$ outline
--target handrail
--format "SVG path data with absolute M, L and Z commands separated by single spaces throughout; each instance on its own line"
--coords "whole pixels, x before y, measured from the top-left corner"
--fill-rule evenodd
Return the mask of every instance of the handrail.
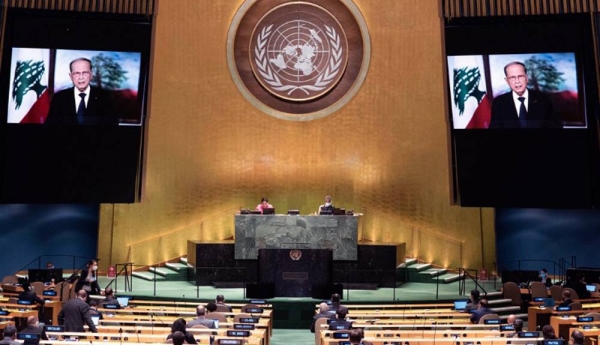
M 459 295 L 463 295 L 466 291 L 466 278 L 470 278 L 478 289 L 485 294 L 487 294 L 487 292 L 485 288 L 479 283 L 479 271 L 476 269 L 472 269 L 459 267 L 457 270 L 458 270 L 459 274 L 459 276 L 462 276 L 461 281 L 459 285 Z M 470 272 L 468 271 L 473 271 L 474 273 L 474 277 Z
M 41 255 L 32 260 L 28 263 L 16 271 L 13 275 L 17 275 L 20 272 L 27 269 L 32 268 L 31 265 L 37 261 L 37 269 L 43 269 L 42 264 L 43 261 L 52 261 L 47 259 L 42 260 L 43 258 L 64 257 L 72 259 L 72 276 L 73 276 L 85 266 L 89 260 L 94 260 L 98 261 L 100 259 L 93 257 L 87 257 L 72 255 L 51 255 L 45 254 L 47 255 Z M 76 259 L 85 259 L 84 264 L 76 268 Z
M 557 277 L 563 282 L 566 278 L 566 269 L 569 267 L 576 267 L 576 256 L 568 256 L 566 257 L 557 258 L 558 261 L 543 259 L 522 259 L 499 262 L 495 262 L 496 270 L 501 277 L 503 272 L 504 273 L 511 276 L 512 279 L 519 284 L 523 282 L 508 269 L 509 264 L 516 264 L 516 268 L 512 271 L 520 271 L 524 270 L 524 267 L 532 267 L 528 263 L 538 263 L 537 265 L 534 270 L 538 271 L 540 269 L 545 266 L 549 268 L 551 267 L 552 276 Z M 539 263 L 545 263 L 541 265 Z

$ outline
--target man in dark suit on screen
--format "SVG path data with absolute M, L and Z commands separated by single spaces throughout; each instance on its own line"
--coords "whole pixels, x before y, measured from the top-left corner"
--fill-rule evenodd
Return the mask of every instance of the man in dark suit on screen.
M 69 77 L 73 83 L 73 87 L 62 90 L 53 95 L 48 115 L 45 121 L 48 124 L 64 124 L 95 125 L 99 124 L 108 125 L 118 125 L 118 119 L 112 105 L 111 97 L 109 91 L 89 85 L 93 77 L 92 62 L 86 58 L 77 58 L 70 63 L 70 70 Z
M 562 127 L 561 123 L 553 109 L 552 103 L 547 95 L 539 91 L 533 90 L 527 88 L 528 80 L 527 71 L 525 65 L 520 62 L 515 61 L 509 63 L 504 67 L 505 79 L 511 89 L 511 91 L 494 98 L 492 105 L 492 114 L 489 128 L 558 128 Z

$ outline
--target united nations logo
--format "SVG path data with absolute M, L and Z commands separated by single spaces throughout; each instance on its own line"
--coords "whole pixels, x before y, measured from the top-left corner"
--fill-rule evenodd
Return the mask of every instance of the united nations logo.
M 296 250 L 290 250 L 290 251 L 289 255 L 292 260 L 297 261 L 302 257 L 302 253 L 301 250 L 300 250 L 294 249 Z
M 251 65 L 255 76 L 266 90 L 276 96 L 293 101 L 304 101 L 316 98 L 328 92 L 341 79 L 347 63 L 347 43 L 345 34 L 342 27 L 329 12 L 317 6 L 308 4 L 295 4 L 296 12 L 291 12 L 286 8 L 291 5 L 284 5 L 274 9 L 260 20 L 252 37 L 251 47 L 252 47 Z M 302 19 L 298 19 L 297 10 L 303 13 Z M 313 10 L 318 7 L 318 12 Z
M 241 93 L 255 106 L 268 114 L 282 119 L 304 121 L 325 116 L 337 110 L 353 97 L 365 79 L 370 57 L 370 46 L 367 29 L 360 13 L 351 0 L 310 0 L 300 1 L 278 0 L 246 0 L 232 21 L 228 38 L 228 62 L 231 74 Z

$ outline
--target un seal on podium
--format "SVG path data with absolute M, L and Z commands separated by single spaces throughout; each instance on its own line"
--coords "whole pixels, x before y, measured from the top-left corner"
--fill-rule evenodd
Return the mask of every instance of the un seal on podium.
M 302 121 L 323 117 L 339 109 L 355 95 L 366 76 L 370 55 L 370 44 L 367 29 L 361 14 L 351 0 L 313 0 L 297 1 L 275 0 L 246 0 L 238 10 L 229 29 L 227 51 L 230 72 L 240 92 L 255 106 L 266 113 L 275 117 L 289 120 Z
M 297 249 L 293 249 L 295 250 L 290 250 L 289 255 L 292 260 L 297 261 L 302 257 L 302 251 Z

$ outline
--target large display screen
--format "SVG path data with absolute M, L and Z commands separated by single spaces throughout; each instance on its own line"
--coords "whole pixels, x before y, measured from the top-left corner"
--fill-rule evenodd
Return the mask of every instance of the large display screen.
M 487 17 L 446 19 L 445 42 L 447 75 L 448 123 L 450 127 L 454 201 L 463 206 L 561 208 L 582 208 L 595 207 L 598 199 L 598 167 L 599 157 L 596 113 L 598 104 L 593 45 L 593 31 L 589 15 Z
M 141 181 L 144 130 L 146 121 L 146 106 L 151 46 L 152 16 L 147 16 L 86 13 L 8 8 L 4 35 L 0 84 L 4 91 L 0 93 L 0 124 L 0 203 L 129 203 L 138 200 Z

